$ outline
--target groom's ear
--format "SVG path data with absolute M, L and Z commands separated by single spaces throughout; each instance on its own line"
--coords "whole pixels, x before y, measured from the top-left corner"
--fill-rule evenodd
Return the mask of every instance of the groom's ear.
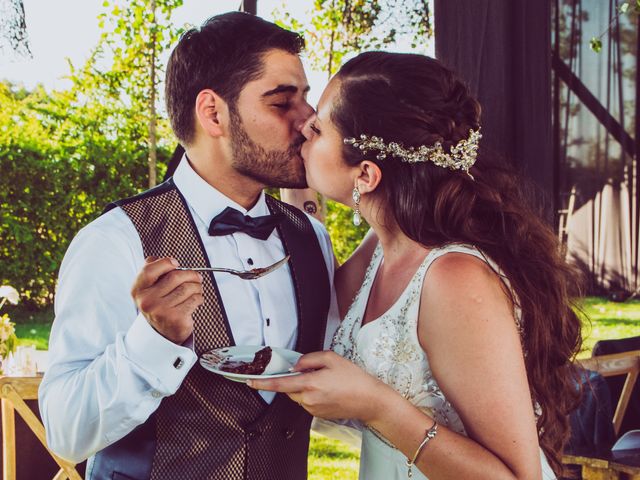
M 357 181 L 361 193 L 371 193 L 377 188 L 382 178 L 382 172 L 378 165 L 371 161 L 366 160 L 359 163 L 360 172 Z
M 195 107 L 196 122 L 198 123 L 199 128 L 203 130 L 211 137 L 219 137 L 223 135 L 226 129 L 224 120 L 228 117 L 228 106 L 226 102 L 211 89 L 206 89 L 199 92 L 196 98 Z

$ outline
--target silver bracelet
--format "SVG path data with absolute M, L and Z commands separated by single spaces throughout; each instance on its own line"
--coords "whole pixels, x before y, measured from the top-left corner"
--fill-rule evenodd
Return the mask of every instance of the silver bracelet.
M 411 460 L 407 457 L 406 464 L 408 471 L 408 478 L 412 478 L 412 468 L 419 455 L 428 442 L 436 437 L 438 424 L 437 423 L 434 418 L 434 423 L 426 432 L 425 437 L 418 447 Z

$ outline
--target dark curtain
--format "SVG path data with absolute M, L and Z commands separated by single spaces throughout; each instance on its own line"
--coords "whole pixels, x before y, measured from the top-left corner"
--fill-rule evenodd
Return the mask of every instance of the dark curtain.
M 638 172 L 636 158 L 638 147 L 638 81 L 637 58 L 639 46 L 638 26 L 639 18 L 630 7 L 628 14 L 620 11 L 621 2 L 616 0 L 553 0 L 553 62 L 556 121 L 555 128 L 560 195 L 576 188 L 575 208 L 568 223 L 567 250 L 571 259 L 584 270 L 589 281 L 590 293 L 600 294 L 611 293 L 621 298 L 638 289 L 639 205 Z M 588 46 L 593 36 L 600 39 L 603 48 L 597 53 Z
M 454 70 L 466 80 L 482 105 L 482 128 L 484 137 L 482 141 L 486 148 L 498 154 L 536 182 L 548 198 L 549 206 L 553 208 L 556 175 L 553 162 L 551 117 L 552 109 L 551 83 L 550 4 L 548 0 L 529 1 L 525 0 L 435 0 L 435 35 L 436 57 Z M 550 220 L 553 213 L 548 210 Z

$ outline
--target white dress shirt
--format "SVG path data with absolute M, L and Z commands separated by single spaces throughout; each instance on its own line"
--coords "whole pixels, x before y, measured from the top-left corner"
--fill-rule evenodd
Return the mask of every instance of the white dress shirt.
M 39 391 L 39 402 L 49 447 L 61 457 L 79 462 L 121 438 L 147 419 L 158 407 L 163 397 L 174 394 L 197 359 L 191 347 L 174 344 L 157 333 L 137 310 L 130 291 L 136 277 L 145 263 L 140 238 L 130 219 L 119 207 L 103 215 L 82 229 L 73 240 L 62 262 L 55 302 L 55 317 L 49 343 L 49 366 Z M 294 290 L 288 264 L 262 278 L 250 282 L 225 273 L 216 273 L 215 277 L 236 345 L 267 345 L 294 349 L 297 332 L 297 314 Z M 204 181 L 183 157 L 174 175 L 175 184 L 185 198 L 212 266 L 245 270 L 269 265 L 284 257 L 284 249 L 276 229 L 266 241 L 257 240 L 243 233 L 213 237 L 207 234 L 212 219 L 228 206 L 253 217 L 270 214 L 263 193 L 252 210 L 247 211 Z M 309 216 L 319 241 L 331 282 L 331 303 L 325 339 L 326 349 L 339 322 L 335 293 L 333 286 L 334 258 L 329 236 L 321 223 Z M 260 392 L 268 403 L 274 398 L 273 392 Z

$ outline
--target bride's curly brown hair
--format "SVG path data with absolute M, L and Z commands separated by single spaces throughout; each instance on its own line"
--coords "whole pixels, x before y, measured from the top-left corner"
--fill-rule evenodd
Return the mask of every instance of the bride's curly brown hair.
M 572 363 L 582 343 L 581 322 L 572 307 L 572 299 L 578 296 L 575 271 L 564 262 L 555 234 L 533 206 L 527 194 L 526 182 L 507 167 L 485 156 L 480 142 L 480 157 L 470 171 L 475 180 L 463 172 L 441 168 L 430 162 L 411 164 L 390 156 L 378 162 L 375 150 L 366 155 L 349 145 L 344 145 L 343 154 L 348 164 L 356 165 L 365 159 L 375 161 L 383 173 L 379 191 L 387 212 L 408 237 L 428 247 L 454 243 L 474 244 L 499 265 L 509 280 L 513 290 L 511 299 L 522 311 L 523 336 L 522 341 L 531 396 L 541 407 L 538 428 L 540 444 L 556 474 L 562 473 L 561 454 L 569 433 L 568 414 L 578 403 L 580 391 Z M 345 64 L 337 75 L 340 90 L 332 114 L 332 120 L 343 137 L 358 137 L 362 134 L 379 136 L 386 142 L 398 142 L 407 147 L 441 143 L 446 151 L 480 126 L 480 105 L 470 94 L 468 87 L 451 71 L 436 60 L 422 55 L 369 52 L 359 55 Z

